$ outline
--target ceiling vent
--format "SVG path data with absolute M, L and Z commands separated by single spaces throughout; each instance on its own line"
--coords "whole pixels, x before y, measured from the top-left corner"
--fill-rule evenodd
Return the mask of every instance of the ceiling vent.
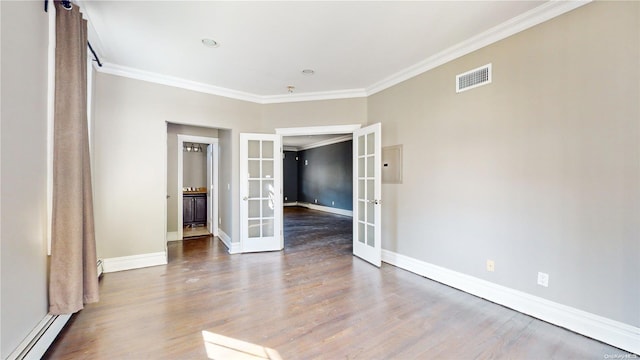
M 456 76 L 456 93 L 458 93 L 491 83 L 492 79 L 492 65 L 491 63 L 475 69 L 474 69 Z

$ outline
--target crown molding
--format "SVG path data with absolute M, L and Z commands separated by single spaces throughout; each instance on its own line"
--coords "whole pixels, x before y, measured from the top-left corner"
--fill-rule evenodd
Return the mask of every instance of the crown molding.
M 442 51 L 418 63 L 392 75 L 372 85 L 366 89 L 367 96 L 370 96 L 437 67 L 451 61 L 525 30 L 587 4 L 593 0 L 582 0 L 572 1 L 552 0 L 511 19 L 505 22 Z
M 261 97 L 261 104 L 287 103 L 294 102 L 343 99 L 367 97 L 368 95 L 365 89 L 349 89 L 345 90 L 341 90 L 307 93 L 280 95 L 268 96 Z
M 281 128 L 276 128 L 274 133 L 284 136 L 318 135 L 325 135 L 336 134 L 340 135 L 353 133 L 356 130 L 361 128 L 363 126 L 360 124 L 351 124 L 349 125 L 335 125 L 319 126 L 303 127 Z
M 102 67 L 96 67 L 97 71 L 108 74 L 140 80 L 209 94 L 261 104 L 267 104 L 325 100 L 329 100 L 366 97 L 367 95 L 364 89 L 357 89 L 330 91 L 323 92 L 264 96 L 249 93 L 211 85 L 203 83 L 147 71 L 106 62 L 104 62 Z
M 123 66 L 105 62 L 102 67 L 97 69 L 99 72 L 160 84 L 214 95 L 257 103 L 262 103 L 259 96 L 249 93 L 234 90 L 215 86 L 194 81 L 142 70 L 130 67 Z
M 103 66 L 95 69 L 100 72 L 199 92 L 261 104 L 270 104 L 355 98 L 363 98 L 377 93 L 453 60 L 537 25 L 587 4 L 593 0 L 552 0 L 475 36 L 436 54 L 418 63 L 392 75 L 366 88 L 306 93 L 263 96 L 170 76 L 105 62 Z

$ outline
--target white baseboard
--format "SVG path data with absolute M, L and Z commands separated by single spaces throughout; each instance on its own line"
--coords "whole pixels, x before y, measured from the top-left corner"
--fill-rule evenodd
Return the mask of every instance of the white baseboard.
M 178 236 L 178 232 L 176 231 L 174 232 L 167 232 L 166 239 L 168 241 L 178 241 L 180 240 Z
M 237 254 L 242 253 L 241 246 L 242 245 L 238 242 L 234 242 L 236 243 L 231 243 L 231 247 L 229 249 L 229 254 Z
M 301 202 L 297 202 L 297 206 L 299 206 L 315 210 L 331 213 L 346 216 L 352 217 L 353 215 L 353 211 L 324 206 L 309 203 Z
M 128 256 L 113 258 L 109 258 L 103 259 L 103 267 L 104 273 L 107 273 L 121 271 L 134 269 L 167 264 L 167 254 L 164 252 L 155 252 L 157 253 L 152 253 Z
M 283 207 L 285 207 L 298 206 L 298 202 L 297 201 L 295 202 L 291 202 L 283 203 Z
M 595 339 L 636 354 L 640 354 L 640 328 L 636 327 L 551 301 L 454 271 L 387 250 L 382 250 L 382 261 L 463 291 L 556 325 Z
M 104 272 L 104 263 L 102 259 L 98 259 L 97 262 L 97 275 L 99 279 L 101 277 Z
M 223 230 L 219 229 L 219 233 L 218 237 L 224 244 L 227 247 L 229 254 L 234 254 L 241 253 L 240 244 L 239 242 L 234 243 L 227 233 L 226 234 Z
M 34 360 L 41 359 L 44 354 L 71 317 L 71 314 L 55 315 L 47 314 L 12 353 L 8 356 L 7 360 L 15 360 L 19 359 Z

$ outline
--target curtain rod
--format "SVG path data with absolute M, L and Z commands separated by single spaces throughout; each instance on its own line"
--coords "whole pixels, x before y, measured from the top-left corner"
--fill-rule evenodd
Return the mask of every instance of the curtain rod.
M 89 49 L 93 55 L 94 59 L 92 60 L 96 61 L 97 65 L 100 67 L 104 66 L 103 65 L 91 45 L 90 42 L 87 42 L 88 47 Z
M 99 67 L 102 67 L 103 65 L 100 60 L 97 54 L 94 50 L 90 43 L 91 42 L 87 42 L 88 47 L 91 52 L 93 56 L 93 60 L 97 63 Z M 61 0 L 62 4 L 65 9 L 71 9 L 72 6 L 71 1 L 65 0 Z M 48 6 L 49 0 L 44 0 L 44 11 L 48 13 Z

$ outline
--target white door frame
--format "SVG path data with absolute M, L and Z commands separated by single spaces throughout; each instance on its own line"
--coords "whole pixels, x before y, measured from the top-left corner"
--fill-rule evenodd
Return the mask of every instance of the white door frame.
M 284 137 L 287 136 L 296 136 L 319 135 L 347 134 L 352 134 L 356 130 L 361 128 L 363 126 L 360 124 L 353 124 L 351 125 L 343 125 L 321 126 L 306 127 L 286 128 L 276 128 L 276 133 Z
M 218 217 L 218 206 L 219 198 L 218 194 L 219 154 L 218 139 L 207 137 L 178 134 L 177 156 L 177 192 L 178 196 L 177 213 L 177 240 L 183 240 L 183 198 L 182 194 L 183 184 L 183 150 L 185 142 L 191 142 L 212 145 L 213 151 L 212 164 L 207 163 L 207 174 L 213 172 L 211 179 L 211 183 L 207 185 L 209 191 L 213 191 L 212 197 L 215 201 L 209 202 L 212 204 L 207 204 L 208 211 L 212 211 L 212 217 L 213 221 L 211 225 L 211 229 L 209 229 L 214 236 L 218 236 L 218 224 L 216 220 Z M 208 167 L 212 165 L 213 169 Z

